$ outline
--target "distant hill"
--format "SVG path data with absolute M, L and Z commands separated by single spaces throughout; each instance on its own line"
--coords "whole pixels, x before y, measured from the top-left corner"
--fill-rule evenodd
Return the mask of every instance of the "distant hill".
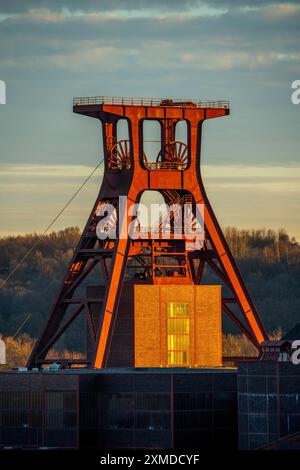
M 300 245 L 283 230 L 276 231 L 270 230 L 239 230 L 235 228 L 226 228 L 225 233 L 226 237 L 250 292 L 266 326 L 269 331 L 281 328 L 285 331 L 289 330 L 299 321 L 300 311 Z M 37 248 L 10 280 L 0 291 L 0 331 L 3 335 L 10 336 L 14 334 L 28 314 L 32 315 L 21 332 L 36 336 L 47 315 L 57 290 L 61 282 L 77 242 L 80 236 L 80 230 L 76 227 L 71 227 L 62 231 L 54 232 L 44 236 Z M 3 281 L 37 239 L 37 235 L 25 235 L 0 239 L 0 277 Z M 73 334 L 60 345 L 68 349 L 79 350 L 83 345 L 82 328 L 78 325 Z M 226 322 L 226 332 L 232 332 Z M 96 274 L 92 282 L 97 282 Z M 210 281 L 209 274 L 206 282 Z

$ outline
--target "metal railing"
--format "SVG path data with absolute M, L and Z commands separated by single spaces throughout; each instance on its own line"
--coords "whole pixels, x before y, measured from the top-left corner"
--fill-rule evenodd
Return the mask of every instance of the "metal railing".
M 183 165 L 182 162 L 174 162 L 170 161 L 160 162 L 149 162 L 144 161 L 144 163 L 145 167 L 149 170 L 183 170 L 185 169 L 187 165 Z
M 209 100 L 187 99 L 175 99 L 143 98 L 114 97 L 96 96 L 94 97 L 78 97 L 73 99 L 73 106 L 94 105 L 101 105 L 105 104 L 110 105 L 143 106 L 168 106 L 183 107 L 212 108 L 216 108 L 229 109 L 229 101 L 221 100 Z
M 177 228 L 171 227 L 153 227 L 149 226 L 151 227 L 140 227 L 137 231 L 137 233 L 144 234 L 165 234 L 186 235 L 195 236 L 195 237 L 199 235 L 204 238 L 204 232 L 202 227 L 175 227 Z

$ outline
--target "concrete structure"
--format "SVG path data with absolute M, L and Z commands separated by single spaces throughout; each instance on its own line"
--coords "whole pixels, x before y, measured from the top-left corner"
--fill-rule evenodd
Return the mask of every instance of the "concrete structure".
M 260 448 L 281 449 L 300 449 L 300 368 L 288 362 L 257 362 L 240 363 L 238 369 L 145 368 L 92 370 L 50 370 L 26 372 L 0 372 L 0 447 L 27 448 L 47 447 L 52 448 L 168 449 L 227 450 L 252 450 Z
M 197 451 L 212 449 L 237 449 L 237 407 L 236 370 L 146 369 L 127 369 L 112 370 L 106 369 L 98 371 L 81 370 L 32 372 L 9 372 L 0 374 L 0 447 L 27 448 L 46 447 L 50 448 L 133 449 L 139 448 L 146 449 L 197 449 Z
M 239 447 L 243 450 L 249 450 L 259 448 L 274 443 L 274 448 L 276 448 L 276 441 L 281 439 L 290 437 L 296 433 L 300 433 L 300 367 L 294 365 L 290 362 L 246 362 L 239 365 L 238 378 L 238 403 L 239 425 Z M 289 439 L 285 439 L 287 449 Z

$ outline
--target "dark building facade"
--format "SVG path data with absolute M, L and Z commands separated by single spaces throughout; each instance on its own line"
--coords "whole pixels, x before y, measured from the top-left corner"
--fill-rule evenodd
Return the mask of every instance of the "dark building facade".
M 240 362 L 239 369 L 196 369 L 182 368 L 140 369 L 70 370 L 17 372 L 13 371 L 0 373 L 0 447 L 24 448 L 141 449 L 191 449 L 206 450 L 210 449 L 247 450 L 262 448 L 300 448 L 300 368 L 288 362 Z
M 239 447 L 243 450 L 247 450 L 260 448 L 277 441 L 285 437 L 291 436 L 300 431 L 300 368 L 289 362 L 251 362 L 240 364 L 238 372 L 238 402 L 239 424 Z
M 0 447 L 48 447 L 77 448 L 79 444 L 79 385 L 78 376 L 66 374 L 40 373 L 2 372 L 0 376 Z
M 1 420 L 0 447 L 97 448 L 140 448 L 144 449 L 195 448 L 204 450 L 218 448 L 237 449 L 238 438 L 237 429 L 237 401 L 236 370 L 153 369 L 143 370 L 131 370 L 79 371 L 9 372 L 0 374 L 0 412 Z

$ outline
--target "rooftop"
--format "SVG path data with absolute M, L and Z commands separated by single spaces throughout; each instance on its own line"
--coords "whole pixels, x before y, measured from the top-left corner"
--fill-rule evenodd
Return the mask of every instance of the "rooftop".
M 21 375 L 28 374 L 34 375 L 43 374 L 57 374 L 61 375 L 72 374 L 97 374 L 95 375 L 102 374 L 151 374 L 208 374 L 215 373 L 219 374 L 230 373 L 236 373 L 237 369 L 234 367 L 204 368 L 187 368 L 183 367 L 173 368 L 157 368 L 124 368 L 102 369 L 73 368 L 71 369 L 42 369 L 35 371 L 27 370 L 21 371 L 13 369 L 11 370 L 5 370 L 0 372 L 0 378 L 6 374 L 10 375 L 15 374 Z

